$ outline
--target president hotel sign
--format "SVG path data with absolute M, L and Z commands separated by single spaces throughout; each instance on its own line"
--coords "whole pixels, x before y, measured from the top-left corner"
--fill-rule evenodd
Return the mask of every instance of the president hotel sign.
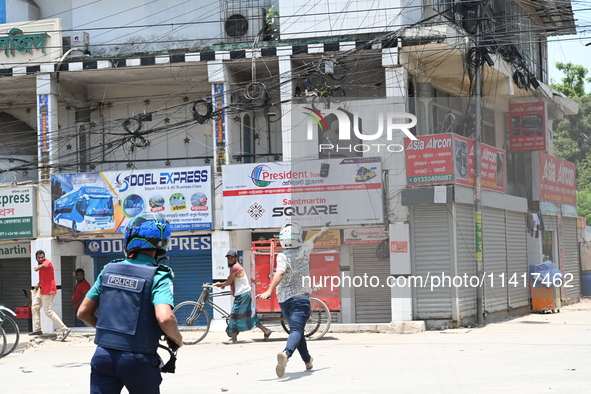
M 62 31 L 61 19 L 47 19 L 38 21 L 25 23 L 21 22 L 5 24 L 0 25 L 0 58 L 2 62 L 10 65 L 19 64 L 25 64 L 29 66 L 37 64 L 45 64 L 57 61 L 61 58 L 63 51 L 61 29 Z

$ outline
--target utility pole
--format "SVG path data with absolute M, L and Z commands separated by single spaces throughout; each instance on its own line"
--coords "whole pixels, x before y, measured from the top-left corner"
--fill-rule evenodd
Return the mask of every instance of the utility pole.
M 475 153 L 475 196 L 476 252 L 476 275 L 482 282 L 484 273 L 483 260 L 483 238 L 482 215 L 481 186 L 481 145 L 482 123 L 482 112 L 481 108 L 482 100 L 481 77 L 481 54 L 480 25 L 482 8 L 480 4 L 477 9 L 476 46 L 476 60 L 475 82 L 476 86 L 475 99 Z M 477 286 L 476 293 L 477 298 L 476 302 L 477 324 L 484 324 L 484 292 L 482 286 Z

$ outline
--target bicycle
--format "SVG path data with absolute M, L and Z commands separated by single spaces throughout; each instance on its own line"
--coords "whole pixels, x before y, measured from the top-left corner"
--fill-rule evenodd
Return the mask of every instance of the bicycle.
M 304 83 L 305 87 L 305 93 L 306 97 L 312 97 L 312 107 L 314 110 L 318 110 L 318 102 L 323 104 L 324 109 L 330 109 L 331 103 L 339 104 L 347 94 L 341 85 L 329 85 L 324 75 L 314 70 Z
M 0 305 L 0 328 L 3 330 L 5 339 L 5 346 L 0 353 L 0 358 L 6 356 L 14 351 L 17 347 L 19 342 L 20 336 L 20 331 L 18 327 L 17 323 L 13 316 L 17 314 L 10 309 Z
M 228 324 L 231 315 L 226 311 L 214 303 L 211 298 L 228 295 L 230 295 L 229 290 L 213 294 L 210 290 L 215 286 L 212 284 L 203 284 L 202 291 L 198 301 L 185 301 L 177 305 L 172 311 L 177 319 L 179 330 L 182 334 L 183 338 L 183 343 L 187 345 L 196 344 L 205 338 L 209 331 L 211 322 L 211 318 L 205 306 L 208 305 L 220 313 Z M 325 335 L 330 326 L 331 316 L 330 311 L 324 302 L 315 298 L 310 298 L 311 310 L 311 314 L 306 325 L 304 332 L 306 339 L 313 340 L 318 339 Z M 277 318 L 273 317 L 268 319 L 260 318 L 260 321 L 279 320 L 284 330 L 289 333 L 289 324 L 282 316 Z

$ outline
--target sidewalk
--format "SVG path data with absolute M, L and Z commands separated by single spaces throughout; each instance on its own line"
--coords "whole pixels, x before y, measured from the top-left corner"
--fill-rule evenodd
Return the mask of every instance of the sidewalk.
M 297 354 L 289 361 L 284 378 L 278 379 L 275 374 L 276 353 L 283 349 L 287 335 L 278 331 L 272 334 L 269 342 L 263 342 L 261 332 L 240 333 L 238 345 L 223 345 L 224 333 L 211 331 L 201 344 L 180 348 L 176 374 L 163 374 L 162 394 L 183 393 L 220 393 L 224 388 L 230 393 L 335 393 L 499 393 L 538 393 L 543 392 L 580 393 L 588 391 L 591 368 L 589 361 L 591 334 L 591 300 L 583 299 L 581 303 L 564 307 L 558 314 L 532 314 L 500 323 L 490 324 L 481 328 L 423 332 L 409 335 L 397 335 L 378 333 L 328 333 L 323 339 L 308 343 L 314 359 L 314 371 L 306 372 L 303 363 Z M 41 392 L 45 394 L 88 393 L 90 362 L 95 347 L 90 336 L 76 332 L 63 343 L 49 339 L 21 353 L 0 359 L 0 377 L 4 392 Z

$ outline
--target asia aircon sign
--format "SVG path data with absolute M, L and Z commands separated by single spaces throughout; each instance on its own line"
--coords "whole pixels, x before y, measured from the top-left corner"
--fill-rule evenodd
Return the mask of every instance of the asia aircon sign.
M 35 224 L 35 190 L 32 186 L 27 188 L 20 188 L 0 189 L 0 240 L 13 239 L 32 238 L 36 237 Z
M 195 230 L 207 230 L 212 228 L 211 167 L 187 167 L 150 170 L 116 171 L 93 173 L 52 175 L 51 181 L 52 193 L 54 197 L 53 208 L 54 235 L 69 233 L 122 233 L 130 219 L 142 212 L 154 212 L 163 214 L 171 225 L 172 231 Z
M 327 221 L 334 225 L 383 223 L 382 184 L 381 163 L 379 158 L 348 158 L 346 159 L 314 160 L 299 162 L 262 163 L 225 166 L 223 170 L 223 202 L 224 228 L 229 229 L 260 228 L 280 227 L 288 222 L 294 221 L 303 226 L 313 226 L 322 227 Z
M 533 103 L 509 104 L 510 151 L 546 151 L 546 133 L 547 107 L 545 102 L 537 102 Z
M 438 134 L 421 136 L 416 141 L 405 139 L 407 182 L 409 186 L 433 184 L 455 183 L 470 186 L 475 186 L 475 144 L 473 140 L 454 134 Z M 481 188 L 503 192 L 505 188 L 506 158 L 505 151 L 485 144 L 481 144 Z
M 544 201 L 567 205 L 576 206 L 576 168 L 574 163 L 546 154 L 542 152 L 538 152 L 538 184 L 534 186 L 534 198 L 538 197 L 539 201 Z M 539 196 L 535 195 L 539 192 Z

